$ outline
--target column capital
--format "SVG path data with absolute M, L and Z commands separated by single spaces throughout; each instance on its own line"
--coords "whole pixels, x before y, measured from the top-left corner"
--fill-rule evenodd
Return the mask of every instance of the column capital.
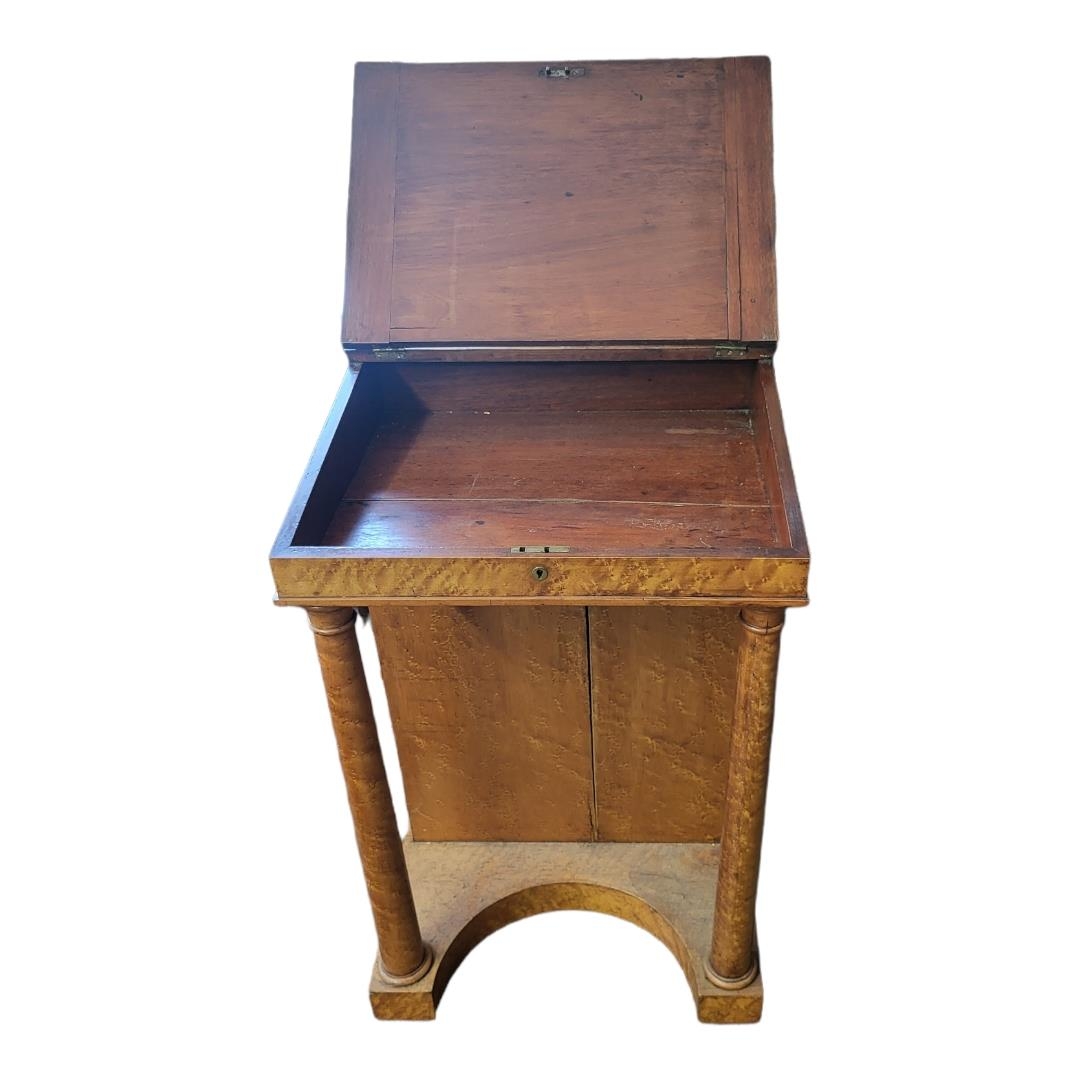
M 746 629 L 754 633 L 766 635 L 779 633 L 784 625 L 786 609 L 779 607 L 745 606 L 740 611 L 740 620 Z
M 332 636 L 348 632 L 356 622 L 356 609 L 349 607 L 310 607 L 305 609 L 307 613 L 310 627 L 313 633 L 323 636 Z

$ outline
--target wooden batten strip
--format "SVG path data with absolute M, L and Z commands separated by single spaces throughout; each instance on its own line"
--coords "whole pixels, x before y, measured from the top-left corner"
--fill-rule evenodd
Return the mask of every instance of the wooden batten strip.
M 775 210 L 772 171 L 773 149 L 772 141 L 770 61 L 766 56 L 735 59 L 737 109 L 730 114 L 736 126 L 738 191 L 737 198 L 741 339 L 752 341 L 776 341 L 778 337 L 776 297 L 775 241 Z
M 358 64 L 355 70 L 353 128 L 347 232 L 346 283 L 342 333 L 343 342 L 362 343 L 386 342 L 389 338 L 394 236 L 398 89 L 400 64 Z

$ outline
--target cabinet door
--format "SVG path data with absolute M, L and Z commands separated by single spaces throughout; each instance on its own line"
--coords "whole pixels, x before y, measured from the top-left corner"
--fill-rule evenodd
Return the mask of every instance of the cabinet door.
M 526 607 L 385 606 L 370 609 L 402 770 L 412 833 L 415 840 L 575 841 L 593 839 L 592 807 L 593 796 L 587 642 L 584 607 Z
M 718 842 L 723 826 L 738 639 L 737 608 L 643 607 L 589 607 L 588 612 L 591 664 L 597 834 L 598 840 L 650 842 Z

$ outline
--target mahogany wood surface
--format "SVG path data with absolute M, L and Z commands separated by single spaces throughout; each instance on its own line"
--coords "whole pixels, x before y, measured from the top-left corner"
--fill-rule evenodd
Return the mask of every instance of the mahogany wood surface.
M 587 840 L 593 837 L 592 809 L 593 793 L 585 616 L 582 608 L 402 606 L 370 609 L 402 769 L 412 835 L 418 840 Z
M 398 112 L 400 65 L 391 63 L 361 63 L 355 67 L 353 129 L 346 253 L 346 299 L 342 336 L 345 341 L 389 341 L 394 230 Z
M 756 431 L 751 365 L 736 364 L 725 378 L 723 364 L 704 362 L 635 365 L 563 364 L 477 366 L 406 364 L 371 374 L 371 397 L 380 401 L 362 457 L 321 542 L 364 552 L 500 555 L 520 545 L 563 546 L 578 554 L 717 553 L 767 554 L 777 546 L 776 486 L 769 488 L 768 434 Z
M 542 63 L 357 66 L 344 339 L 350 345 L 396 342 L 461 342 L 776 341 L 768 58 L 582 62 L 578 78 L 541 76 Z
M 763 553 L 777 538 L 749 413 L 743 411 L 648 412 L 574 414 L 442 414 L 384 422 L 375 432 L 367 453 L 323 540 L 331 545 L 380 550 L 410 548 L 418 553 L 471 552 L 480 555 L 504 554 L 514 545 L 563 545 L 578 553 L 634 553 L 657 550 L 726 550 L 734 538 Z M 456 535 L 445 536 L 441 517 L 445 508 Z
M 747 409 L 755 405 L 758 364 L 745 361 L 627 361 L 616 363 L 583 362 L 577 352 L 559 362 L 499 363 L 445 363 L 405 362 L 364 366 L 359 393 L 376 399 L 386 413 L 425 414 L 443 412 L 469 412 L 520 413 L 675 410 L 688 408 L 712 410 Z
M 325 537 L 330 543 L 360 551 L 402 546 L 417 552 L 502 555 L 515 545 L 568 545 L 574 550 L 604 551 L 613 554 L 635 550 L 625 544 L 628 530 L 639 531 L 650 550 L 680 552 L 721 547 L 735 539 L 745 548 L 756 545 L 763 554 L 776 534 L 770 507 L 651 502 L 497 499 L 387 499 L 343 503 Z
M 605 411 L 549 413 L 442 412 L 420 417 L 385 419 L 380 423 L 344 497 L 345 502 L 399 498 L 460 500 L 483 499 L 559 502 L 582 501 L 630 501 L 669 505 L 769 506 L 750 414 L 746 411 L 680 410 L 664 411 Z
M 736 181 L 737 219 L 737 236 L 728 235 L 738 246 L 738 259 L 734 258 L 729 247 L 728 272 L 738 278 L 737 326 L 736 311 L 729 306 L 729 335 L 732 339 L 752 341 L 763 340 L 775 341 L 778 336 L 774 247 L 775 215 L 772 168 L 773 160 L 771 113 L 771 75 L 769 59 L 762 57 L 740 57 L 732 61 L 735 78 L 725 80 L 726 103 L 725 114 L 730 120 L 725 140 L 729 155 L 726 161 L 729 197 L 732 176 Z M 735 294 L 735 282 L 729 280 L 728 298 Z

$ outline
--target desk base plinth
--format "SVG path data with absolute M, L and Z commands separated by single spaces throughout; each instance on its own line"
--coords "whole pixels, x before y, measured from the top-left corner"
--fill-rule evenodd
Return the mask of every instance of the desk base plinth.
M 761 1018 L 763 994 L 760 972 L 750 984 L 738 990 L 722 990 L 707 980 L 705 968 L 712 936 L 719 844 L 609 843 L 416 842 L 406 836 L 404 848 L 422 933 L 435 956 L 432 966 L 420 980 L 408 986 L 393 986 L 380 977 L 377 964 L 370 985 L 371 1006 L 378 1019 L 431 1020 L 452 974 L 474 946 L 499 928 L 534 914 L 559 910 L 590 910 L 620 917 L 650 932 L 668 947 L 684 971 L 696 1004 L 698 1019 L 710 1023 L 753 1023 Z

